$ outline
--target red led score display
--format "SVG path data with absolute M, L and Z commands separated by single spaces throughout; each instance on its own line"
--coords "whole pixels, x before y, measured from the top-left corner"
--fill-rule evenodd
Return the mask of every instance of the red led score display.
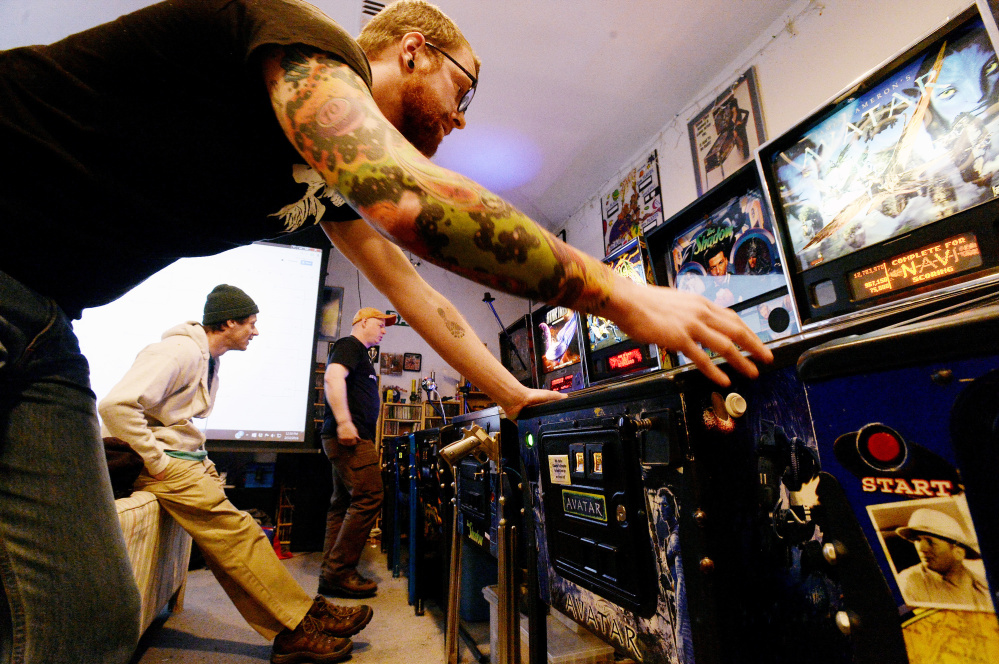
M 551 390 L 561 392 L 567 391 L 571 389 L 573 385 L 574 374 L 567 374 L 562 376 L 552 379 L 549 388 Z
M 626 368 L 643 361 L 643 357 L 640 349 L 636 348 L 608 357 L 608 361 L 609 367 L 613 370 Z
M 975 234 L 970 232 L 910 251 L 855 272 L 848 277 L 854 300 L 861 300 L 887 294 L 897 290 L 954 276 L 982 265 L 982 258 Z

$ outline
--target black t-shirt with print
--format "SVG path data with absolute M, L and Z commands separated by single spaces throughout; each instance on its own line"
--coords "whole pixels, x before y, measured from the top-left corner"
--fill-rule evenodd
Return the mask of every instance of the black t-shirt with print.
M 370 67 L 361 49 L 346 32 L 312 6 L 298 0 L 168 0 L 51 44 L 0 51 L 0 162 L 6 165 L 0 184 L 0 269 L 32 288 L 55 299 L 70 316 L 78 317 L 82 309 L 112 301 L 152 274 L 181 257 L 208 255 L 317 223 L 315 209 L 324 208 L 322 220 L 339 221 L 360 217 L 341 198 L 328 194 L 317 174 L 308 169 L 280 128 L 263 82 L 258 48 L 264 45 L 301 43 L 320 48 L 347 64 L 370 86 Z
M 336 341 L 329 349 L 327 366 L 334 363 L 344 366 L 349 371 L 346 382 L 348 406 L 352 421 L 362 438 L 374 440 L 380 403 L 378 392 L 378 379 L 368 355 L 368 349 L 355 336 L 347 336 Z M 331 408 L 327 405 L 321 436 L 329 438 L 335 437 L 337 425 Z

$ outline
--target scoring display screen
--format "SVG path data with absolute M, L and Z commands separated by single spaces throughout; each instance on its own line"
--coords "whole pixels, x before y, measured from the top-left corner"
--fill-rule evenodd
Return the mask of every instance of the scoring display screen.
M 559 392 L 569 391 L 573 388 L 574 378 L 574 374 L 567 374 L 562 376 L 556 377 L 551 379 L 548 389 Z
M 632 366 L 643 361 L 643 356 L 640 349 L 634 348 L 618 354 L 608 357 L 608 363 L 611 369 L 620 369 Z
M 928 283 L 953 276 L 978 267 L 982 265 L 982 257 L 975 233 L 967 232 L 933 244 L 909 251 L 850 274 L 849 281 L 853 299 L 861 300 L 884 295 L 894 291 L 923 283 Z

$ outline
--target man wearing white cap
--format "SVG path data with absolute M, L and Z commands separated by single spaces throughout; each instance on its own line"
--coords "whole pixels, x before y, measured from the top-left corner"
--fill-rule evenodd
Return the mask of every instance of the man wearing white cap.
M 397 317 L 366 306 L 355 314 L 350 335 L 340 339 L 330 347 L 324 381 L 327 407 L 321 436 L 324 449 L 332 464 L 333 494 L 328 512 L 323 561 L 320 572 L 319 589 L 320 594 L 367 598 L 377 591 L 377 583 L 358 574 L 357 564 L 381 506 L 383 491 L 379 459 L 374 440 L 380 405 L 377 377 L 368 355 L 368 349 L 380 343 L 388 326 L 395 324 Z
M 914 511 L 910 517 L 907 526 L 895 529 L 898 535 L 913 543 L 920 558 L 920 564 L 911 566 L 900 573 L 898 579 L 901 592 L 906 602 L 916 604 L 955 605 L 977 610 L 992 611 L 992 606 L 986 581 L 980 578 L 964 564 L 965 559 L 975 559 L 981 557 L 973 541 L 955 518 L 935 509 L 921 508 Z

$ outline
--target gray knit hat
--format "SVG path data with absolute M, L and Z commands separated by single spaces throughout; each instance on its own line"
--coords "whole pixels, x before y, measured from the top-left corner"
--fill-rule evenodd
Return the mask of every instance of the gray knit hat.
M 240 288 L 226 284 L 220 284 L 214 288 L 208 296 L 205 304 L 202 325 L 211 325 L 224 322 L 228 320 L 240 320 L 254 314 L 259 313 L 259 309 L 252 299 Z

